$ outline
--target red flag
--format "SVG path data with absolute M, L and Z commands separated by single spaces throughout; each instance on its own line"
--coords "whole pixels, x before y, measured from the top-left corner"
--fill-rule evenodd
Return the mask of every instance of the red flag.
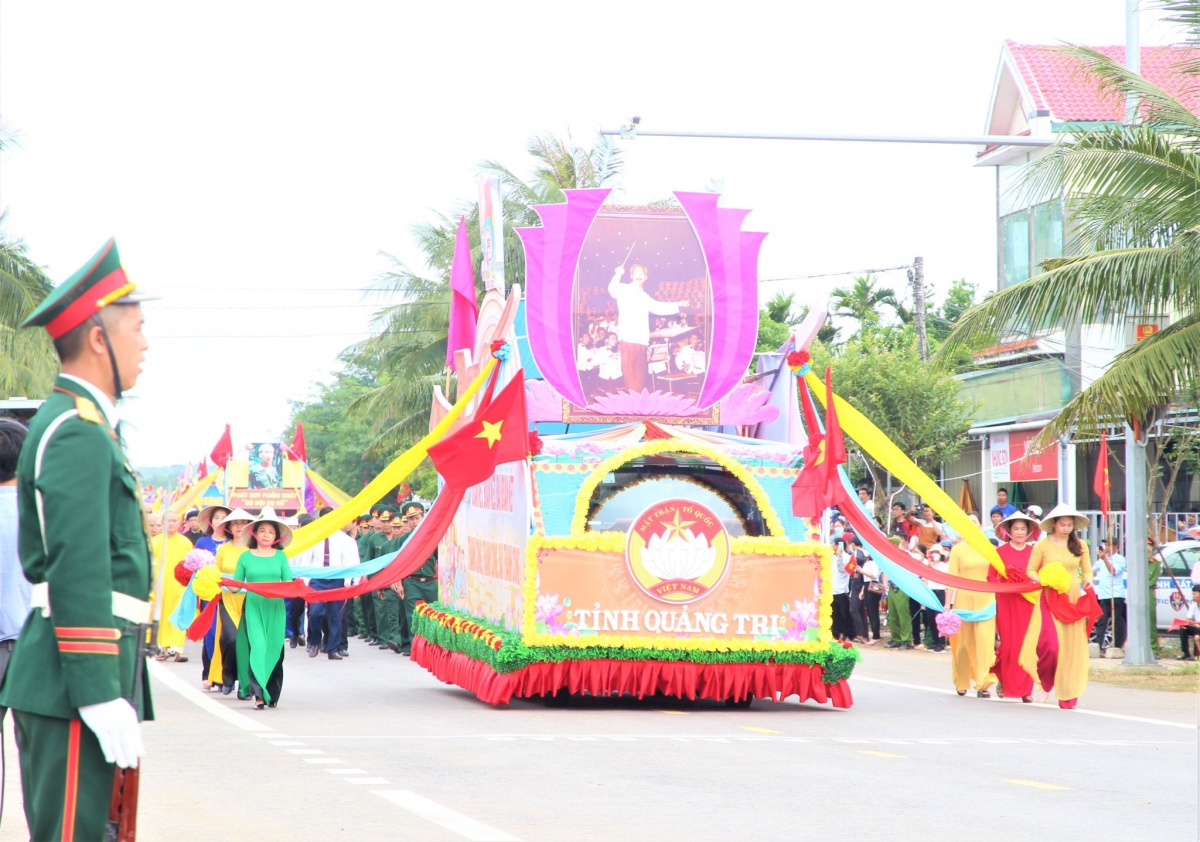
M 302 422 L 297 422 L 296 431 L 291 444 L 290 451 L 288 455 L 290 459 L 307 463 L 306 443 L 304 431 Z
M 841 481 L 838 468 L 847 458 L 844 439 L 833 400 L 831 373 L 827 368 L 826 377 L 826 430 L 822 432 L 807 386 L 800 384 L 801 403 L 809 438 L 803 453 L 803 469 L 792 485 L 793 514 L 800 517 L 820 518 L 825 509 L 846 501 L 847 495 Z
M 219 467 L 224 468 L 233 455 L 233 450 L 230 426 L 227 424 L 221 437 L 210 453 L 211 460 Z
M 1096 471 L 1093 483 L 1093 489 L 1099 498 L 1100 509 L 1105 519 L 1109 518 L 1110 502 L 1110 492 L 1111 484 L 1108 466 L 1108 452 L 1106 432 L 1101 433 L 1100 446 Z
M 825 495 L 831 499 L 838 496 L 839 490 L 843 491 L 838 467 L 848 461 L 844 438 L 837 414 L 832 387 L 831 368 L 827 368 L 825 382 L 827 395 L 826 402 L 826 427 L 825 434 L 826 446 L 825 473 Z
M 456 350 L 474 348 L 478 309 L 465 217 L 460 217 L 450 278 L 451 296 L 446 362 L 447 366 L 452 366 Z
M 208 476 L 207 462 L 207 458 L 203 457 L 199 462 L 198 473 L 198 479 L 202 479 Z
M 485 480 L 493 474 L 497 465 L 509 462 L 522 461 L 528 456 L 528 439 L 523 375 L 519 373 L 489 403 L 477 412 L 474 419 L 460 430 L 429 449 L 429 456 L 449 487 L 465 489 Z

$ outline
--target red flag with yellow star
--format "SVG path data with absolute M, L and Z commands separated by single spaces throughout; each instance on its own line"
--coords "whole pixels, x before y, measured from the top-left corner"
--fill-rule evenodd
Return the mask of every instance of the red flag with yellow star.
M 485 480 L 493 474 L 497 465 L 509 462 L 522 461 L 528 456 L 528 438 L 523 375 L 518 373 L 490 402 L 476 412 L 475 418 L 461 429 L 428 450 L 437 472 L 445 479 L 447 487 L 465 489 Z

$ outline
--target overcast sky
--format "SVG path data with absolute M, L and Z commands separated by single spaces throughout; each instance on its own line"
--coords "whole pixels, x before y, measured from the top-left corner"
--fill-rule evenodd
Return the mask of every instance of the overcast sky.
M 288 399 L 302 399 L 335 368 L 339 351 L 365 336 L 373 307 L 362 291 L 388 264 L 381 251 L 419 264 L 411 226 L 474 195 L 478 161 L 493 158 L 523 172 L 525 139 L 551 129 L 590 145 L 598 128 L 616 128 L 638 113 L 645 129 L 959 135 L 981 133 L 1002 42 L 1124 44 L 1124 0 L 861 0 L 855 3 L 660 2 L 455 4 L 378 2 L 196 3 L 6 0 L 0 8 L 0 117 L 19 134 L 20 146 L 0 158 L 0 206 L 9 209 L 7 227 L 60 282 L 114 235 L 131 278 L 163 299 L 145 306 L 151 351 L 126 412 L 135 465 L 196 461 L 230 422 L 236 444 L 279 437 L 288 419 Z M 624 200 L 644 202 L 724 178 L 725 205 L 752 208 L 745 227 L 768 231 L 759 268 L 763 279 L 904 265 L 920 254 L 939 293 L 960 276 L 989 289 L 995 285 L 994 170 L 973 168 L 973 148 L 644 139 L 625 143 Z M 818 306 L 846 277 L 763 283 L 763 298 L 783 288 Z M 1172 34 L 1143 12 L 1142 44 L 1166 43 Z

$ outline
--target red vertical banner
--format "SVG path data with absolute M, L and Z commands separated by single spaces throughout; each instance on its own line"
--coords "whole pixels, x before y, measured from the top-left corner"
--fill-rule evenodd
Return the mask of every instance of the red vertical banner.
M 1096 470 L 1093 483 L 1093 489 L 1099 498 L 1100 510 L 1107 521 L 1109 515 L 1110 503 L 1110 492 L 1111 484 L 1108 466 L 1108 452 L 1106 432 L 1102 432 Z

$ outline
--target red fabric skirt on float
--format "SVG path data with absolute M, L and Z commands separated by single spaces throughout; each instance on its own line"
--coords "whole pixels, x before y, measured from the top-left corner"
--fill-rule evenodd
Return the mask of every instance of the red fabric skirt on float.
M 550 695 L 560 691 L 605 696 L 627 693 L 642 698 L 659 692 L 680 698 L 742 701 L 749 697 L 781 701 L 795 695 L 801 701 L 831 702 L 834 708 L 850 708 L 854 700 L 846 679 L 825 685 L 820 665 L 747 663 L 723 664 L 653 661 L 590 660 L 532 664 L 511 673 L 498 673 L 487 664 L 448 650 L 418 636 L 413 639 L 411 659 L 445 683 L 457 685 L 476 694 L 483 701 L 493 705 L 507 704 L 511 699 Z

